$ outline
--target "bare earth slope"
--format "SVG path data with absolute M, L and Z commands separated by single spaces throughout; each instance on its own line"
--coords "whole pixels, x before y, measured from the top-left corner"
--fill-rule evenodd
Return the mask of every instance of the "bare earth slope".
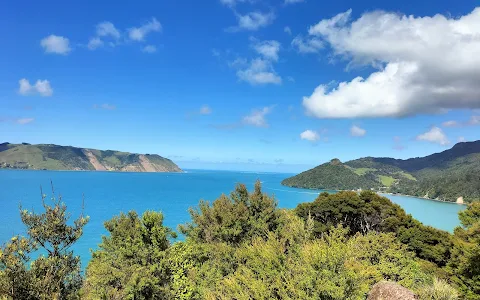
M 139 154 L 108 150 L 106 151 L 48 144 L 31 145 L 26 143 L 20 144 L 1 143 L 0 146 L 0 168 L 24 169 L 45 170 L 77 170 L 139 172 L 183 172 L 180 168 L 169 159 L 153 154 Z

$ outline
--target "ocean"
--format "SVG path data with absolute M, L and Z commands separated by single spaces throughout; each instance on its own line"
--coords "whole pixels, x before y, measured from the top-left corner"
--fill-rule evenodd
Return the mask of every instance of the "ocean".
M 193 170 L 188 170 L 184 173 L 144 173 L 49 171 L 9 170 L 0 170 L 0 240 L 2 244 L 10 239 L 13 235 L 26 233 L 20 219 L 19 206 L 30 210 L 41 211 L 42 207 L 40 187 L 50 198 L 53 183 L 55 194 L 61 195 L 74 219 L 82 212 L 82 202 L 84 214 L 90 216 L 90 222 L 86 225 L 83 236 L 73 248 L 76 254 L 81 256 L 83 268 L 90 258 L 90 249 L 95 249 L 106 231 L 103 226 L 103 222 L 122 212 L 134 210 L 140 214 L 146 210 L 163 211 L 165 225 L 175 229 L 178 225 L 190 221 L 188 209 L 197 205 L 200 199 L 213 201 L 223 193 L 227 194 L 234 189 L 236 183 L 245 183 L 250 190 L 257 179 L 261 181 L 264 192 L 274 195 L 280 208 L 295 208 L 300 202 L 312 202 L 321 191 L 289 188 L 281 185 L 281 181 L 294 174 Z M 457 213 L 466 206 L 410 197 L 386 195 L 390 199 L 401 206 L 414 217 L 427 225 L 452 232 L 459 223 Z

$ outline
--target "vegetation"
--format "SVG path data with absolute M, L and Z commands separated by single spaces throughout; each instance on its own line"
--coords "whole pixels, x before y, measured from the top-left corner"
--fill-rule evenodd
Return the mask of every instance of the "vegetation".
M 105 151 L 98 150 L 48 144 L 31 145 L 26 143 L 22 144 L 14 144 L 4 143 L 0 145 L 0 168 L 47 170 L 98 170 L 150 172 L 180 172 L 179 167 L 170 160 L 157 155 L 152 155 L 148 154 L 144 155 L 109 150 Z
M 79 274 L 79 260 L 67 249 L 79 238 L 88 218 L 80 217 L 71 225 L 67 225 L 65 206 L 59 201 L 53 200 L 54 206 L 45 205 L 45 213 L 38 215 L 22 211 L 22 218 L 28 229 L 29 237 L 15 237 L 3 247 L 0 257 L 0 298 L 13 299 L 297 299 L 364 299 L 374 284 L 385 280 L 397 283 L 413 291 L 422 299 L 480 299 L 479 255 L 480 251 L 480 203 L 473 204 L 460 214 L 462 225 L 453 235 L 421 224 L 388 199 L 369 191 L 360 193 L 344 192 L 333 194 L 322 193 L 314 202 L 301 204 L 294 210 L 278 209 L 276 200 L 263 192 L 258 181 L 251 193 L 243 185 L 239 184 L 230 195 L 222 195 L 211 203 L 202 200 L 198 207 L 190 210 L 192 221 L 179 227 L 186 239 L 172 243 L 176 236 L 173 230 L 163 225 L 163 216 L 160 212 L 147 211 L 141 216 L 134 212 L 119 215 L 104 223 L 108 233 L 94 252 L 83 279 Z M 47 257 L 42 256 L 28 265 L 30 255 L 38 246 L 47 248 Z
M 363 175 L 359 175 L 354 170 L 343 164 L 338 159 L 334 159 L 329 162 L 289 178 L 285 179 L 281 184 L 294 187 L 313 189 L 351 190 L 361 189 L 359 188 L 367 189 L 381 187 L 380 183 L 376 181 L 374 176 L 370 176 L 371 172 L 367 172 Z M 360 173 L 364 172 L 366 168 L 363 168 Z
M 56 199 L 54 193 L 51 199 L 52 205 L 46 204 L 45 197 L 42 192 L 42 201 L 45 212 L 38 214 L 25 210 L 20 210 L 21 218 L 27 229 L 28 238 L 15 236 L 2 249 L 0 253 L 0 297 L 12 299 L 75 299 L 79 297 L 79 290 L 83 284 L 80 270 L 80 257 L 74 256 L 71 247 L 81 236 L 84 227 L 88 222 L 88 217 L 81 216 L 74 221 L 72 226 L 68 224 L 69 218 L 66 207 L 61 201 L 61 197 Z M 26 267 L 30 259 L 29 255 L 34 251 L 42 253 L 36 260 L 32 261 L 29 268 Z
M 282 184 L 294 187 L 341 190 L 372 189 L 386 192 L 397 193 L 446 201 L 455 201 L 462 196 L 464 201 L 469 202 L 480 200 L 480 141 L 457 144 L 451 149 L 425 157 L 402 160 L 390 158 L 378 158 L 368 157 L 350 161 L 343 164 L 336 160 L 335 167 L 332 166 L 332 162 L 324 164 L 290 178 L 285 179 Z

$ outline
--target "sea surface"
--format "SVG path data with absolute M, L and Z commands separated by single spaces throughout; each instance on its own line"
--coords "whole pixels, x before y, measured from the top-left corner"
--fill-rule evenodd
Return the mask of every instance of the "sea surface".
M 295 208 L 299 203 L 313 201 L 321 191 L 297 189 L 282 186 L 281 181 L 293 174 L 244 172 L 189 170 L 185 173 L 136 173 L 102 172 L 44 171 L 12 170 L 0 170 L 0 245 L 9 240 L 13 235 L 26 233 L 20 219 L 19 205 L 26 209 L 33 209 L 38 212 L 42 211 L 40 187 L 44 194 L 51 195 L 51 182 L 53 183 L 55 194 L 61 195 L 74 219 L 82 212 L 82 201 L 84 205 L 84 213 L 90 217 L 90 222 L 86 225 L 83 236 L 74 247 L 74 252 L 82 257 L 82 266 L 85 267 L 91 256 L 90 249 L 95 249 L 105 231 L 102 223 L 123 211 L 135 210 L 141 214 L 146 210 L 163 211 L 166 225 L 176 229 L 177 225 L 190 221 L 188 209 L 197 205 L 200 199 L 213 201 L 223 193 L 230 193 L 237 183 L 245 183 L 250 190 L 258 178 L 262 182 L 264 192 L 273 194 L 282 208 Z M 386 195 L 394 202 L 402 206 L 406 211 L 425 224 L 451 232 L 460 223 L 456 214 L 466 206 L 410 197 Z

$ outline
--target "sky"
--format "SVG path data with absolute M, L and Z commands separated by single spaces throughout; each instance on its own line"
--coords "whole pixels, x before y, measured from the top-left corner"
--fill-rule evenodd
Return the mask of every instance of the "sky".
M 50 143 L 106 150 L 110 149 L 141 153 L 154 153 L 170 158 L 182 168 L 216 169 L 279 172 L 299 172 L 334 158 L 344 161 L 366 156 L 405 158 L 423 156 L 448 149 L 458 142 L 480 140 L 480 4 L 474 0 L 451 1 L 392 1 L 238 0 L 84 1 L 1 1 L 0 9 L 0 142 Z

